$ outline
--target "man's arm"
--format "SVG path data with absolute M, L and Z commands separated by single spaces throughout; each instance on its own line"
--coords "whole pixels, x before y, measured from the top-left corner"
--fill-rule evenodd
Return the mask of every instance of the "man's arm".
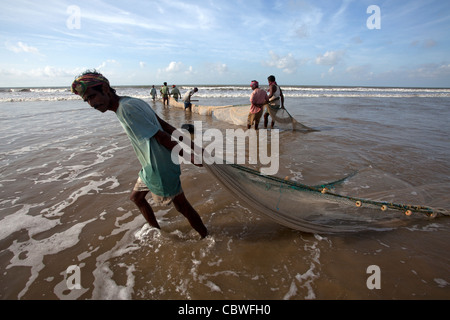
M 155 137 L 159 143 L 165 147 L 170 151 L 178 144 L 178 142 L 172 140 L 172 136 L 173 132 L 177 129 L 162 119 L 157 115 L 156 116 L 162 127 L 164 131 L 159 130 L 156 134 Z M 194 142 L 191 138 L 191 149 L 196 151 Z M 194 163 L 194 155 L 192 152 L 191 157 L 191 162 L 196 165 L 198 166 L 202 166 L 203 165 L 198 165 Z M 203 151 L 202 152 L 202 157 L 204 149 L 202 148 L 198 148 Z
M 154 137 L 158 142 L 158 143 L 162 145 L 170 151 L 179 143 L 171 139 L 171 135 L 168 134 L 164 131 L 159 130 L 154 136 Z
M 164 131 L 159 130 L 154 136 L 158 143 L 162 145 L 170 151 L 172 151 L 178 144 L 178 142 L 173 140 L 171 136 Z M 200 163 L 197 163 L 196 158 L 195 160 L 195 155 L 192 151 L 190 154 L 190 162 L 196 166 L 200 167 L 204 166 Z M 179 156 L 183 157 L 183 149 L 181 148 L 179 155 Z M 204 149 L 201 149 L 203 154 Z M 193 146 L 193 141 L 192 144 Z
M 172 135 L 173 131 L 177 130 L 171 125 L 162 119 L 157 115 L 156 116 L 157 118 L 164 132 L 165 132 L 170 135 Z
M 253 90 L 250 96 L 250 103 L 252 104 L 256 104 L 254 103 L 255 101 L 254 102 L 255 98 L 255 90 Z

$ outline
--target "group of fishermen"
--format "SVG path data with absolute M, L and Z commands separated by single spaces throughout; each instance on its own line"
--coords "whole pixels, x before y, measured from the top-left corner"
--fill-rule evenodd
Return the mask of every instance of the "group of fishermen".
M 271 75 L 268 77 L 269 89 L 267 92 L 259 88 L 259 83 L 255 79 L 251 83 L 252 93 L 250 97 L 251 106 L 247 121 L 247 128 L 249 129 L 254 125 L 255 130 L 257 130 L 262 116 L 264 112 L 264 128 L 268 128 L 269 117 L 271 109 L 276 111 L 277 109 L 284 108 L 284 96 L 282 91 L 276 81 L 275 76 Z M 169 98 L 171 95 L 176 102 L 182 96 L 177 86 L 172 84 L 172 90 L 167 86 L 167 82 L 165 82 L 159 91 L 163 101 L 163 105 L 169 105 Z M 182 99 L 184 103 L 185 109 L 191 110 L 192 107 L 191 100 L 192 95 L 198 91 L 198 87 L 186 92 Z M 154 85 L 153 85 L 150 93 L 152 97 L 153 101 L 155 101 L 157 96 L 157 92 Z M 275 122 L 272 116 L 271 128 L 273 129 Z
M 164 82 L 163 85 L 160 90 L 160 94 L 163 100 L 163 105 L 169 105 L 169 98 L 171 95 L 176 102 L 181 97 L 181 93 L 176 85 L 172 85 L 172 92 L 167 85 L 167 82 Z M 192 95 L 198 91 L 198 88 L 194 88 L 194 89 L 187 92 L 185 94 L 182 99 L 185 105 L 185 109 L 187 109 L 191 110 L 192 105 L 191 103 L 191 99 Z M 157 96 L 157 92 L 154 85 L 153 84 L 150 94 L 152 96 L 152 100 L 155 101 Z

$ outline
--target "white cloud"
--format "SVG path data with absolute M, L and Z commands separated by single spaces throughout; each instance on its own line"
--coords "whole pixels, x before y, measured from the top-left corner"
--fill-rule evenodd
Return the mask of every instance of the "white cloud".
M 65 69 L 53 67 L 51 66 L 46 66 L 42 68 L 32 69 L 29 73 L 30 76 L 38 78 L 41 77 L 53 78 L 62 77 L 73 77 L 76 73 L 72 72 L 74 71 L 69 71 Z
M 393 83 L 401 83 L 410 86 L 439 87 L 448 87 L 444 84 L 450 83 L 450 63 L 447 62 L 443 63 L 433 63 L 411 66 L 404 66 L 385 71 L 380 71 L 376 73 L 369 73 L 369 76 L 378 83 L 383 84 L 388 78 Z M 353 70 L 347 70 L 353 72 L 353 76 L 359 70 L 355 69 Z
M 96 69 L 100 71 L 100 70 L 105 68 L 107 66 L 112 64 L 115 65 L 113 64 L 117 64 L 119 63 L 115 60 L 113 59 L 109 59 L 105 61 L 100 64 Z
M 339 63 L 342 59 L 344 55 L 344 51 L 327 51 L 326 53 L 322 55 L 318 55 L 315 61 L 317 65 L 320 65 L 333 66 Z
M 182 73 L 188 75 L 194 73 L 192 65 L 188 67 L 181 62 L 179 62 L 171 61 L 168 66 L 162 69 L 158 69 L 157 74 L 160 75 Z
M 142 61 L 140 62 L 139 63 L 139 64 L 141 68 L 145 68 L 146 67 L 146 63 Z
M 371 68 L 370 65 L 356 65 L 354 66 L 350 66 L 345 69 L 345 73 L 354 79 L 369 79 L 373 76 L 373 72 L 370 71 Z
M 7 49 L 13 52 L 18 53 L 22 53 L 20 52 L 35 54 L 40 55 L 40 53 L 38 49 L 34 47 L 28 45 L 24 43 L 19 41 L 16 45 L 13 45 L 7 42 L 6 45 L 5 43 Z
M 12 68 L 8 69 L 0 69 L 0 74 L 2 77 L 15 78 L 15 77 L 20 78 L 25 78 L 29 80 L 35 79 L 46 78 L 65 78 L 69 77 L 72 78 L 83 71 L 79 68 L 67 69 L 50 66 L 46 66 L 44 67 L 24 70 L 20 70 Z
M 270 61 L 265 61 L 264 60 L 263 65 L 270 67 L 274 67 L 280 69 L 284 72 L 290 74 L 295 73 L 300 63 L 297 59 L 296 60 L 292 54 L 293 53 L 290 53 L 284 56 L 280 56 L 272 51 L 269 52 L 270 57 Z
M 330 69 L 329 67 L 328 74 L 329 76 L 333 76 L 335 69 L 335 68 L 333 65 Z M 326 73 L 322 73 L 321 76 L 322 79 L 326 77 L 327 74 Z
M 316 32 L 317 27 L 321 24 L 323 17 L 323 12 L 320 8 L 316 7 L 311 3 L 307 3 L 306 1 L 294 1 L 290 0 L 288 6 L 288 11 L 296 17 L 291 28 L 290 29 L 294 31 L 294 36 L 301 39 L 307 38 Z
M 208 71 L 215 74 L 224 74 L 228 72 L 229 71 L 228 68 L 227 64 L 218 62 L 219 63 L 206 63 L 205 65 Z
M 450 76 L 450 64 L 446 63 L 441 64 L 429 63 L 431 64 L 426 64 L 422 65 L 415 69 L 409 72 L 408 73 L 409 77 L 415 79 L 415 78 L 442 79 L 449 78 Z
M 215 68 L 217 72 L 221 74 L 227 72 L 228 70 L 228 69 L 227 65 L 222 63 L 219 63 L 214 66 L 217 68 Z
M 181 62 L 170 62 L 168 66 L 163 70 L 170 73 L 173 72 L 179 72 L 183 70 L 185 68 L 183 63 Z

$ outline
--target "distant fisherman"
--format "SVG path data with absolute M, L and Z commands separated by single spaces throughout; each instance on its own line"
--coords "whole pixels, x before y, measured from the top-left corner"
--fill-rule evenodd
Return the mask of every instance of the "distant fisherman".
M 264 128 L 267 128 L 268 125 L 269 109 L 270 108 L 277 110 L 281 108 L 284 109 L 284 97 L 283 93 L 281 89 L 276 82 L 275 77 L 276 76 L 271 75 L 268 77 L 269 89 L 268 94 L 269 100 L 269 104 L 264 115 Z M 275 127 L 274 126 L 275 122 L 273 118 L 272 117 L 271 128 Z
M 157 93 L 157 92 L 154 85 L 153 85 L 151 90 L 150 93 L 152 97 L 152 100 L 155 101 Z
M 259 89 L 259 84 L 255 79 L 251 83 L 252 93 L 250 97 L 251 106 L 247 121 L 247 128 L 250 129 L 254 122 L 255 130 L 258 130 L 259 123 L 263 112 L 264 106 L 269 100 L 266 91 Z
M 169 104 L 169 96 L 170 94 L 169 89 L 167 85 L 167 81 L 166 83 L 165 81 L 161 89 L 160 90 L 161 96 L 162 94 L 163 101 L 163 105 Z
M 178 98 L 181 97 L 181 94 L 179 90 L 176 86 L 176 85 L 171 86 L 173 87 L 172 91 L 171 92 L 172 97 L 178 102 Z
M 183 98 L 185 110 L 188 109 L 190 110 L 188 111 L 192 111 L 192 109 L 191 98 L 194 93 L 198 92 L 198 88 L 195 87 L 194 89 L 189 91 L 184 94 Z
M 166 205 L 173 203 L 176 209 L 186 217 L 191 225 L 203 238 L 207 236 L 208 232 L 199 215 L 186 198 L 182 188 L 180 178 L 181 172 L 179 164 L 172 161 L 172 149 L 179 145 L 173 141 L 171 135 L 176 129 L 159 117 L 147 103 L 140 99 L 118 96 L 115 90 L 111 88 L 108 80 L 102 75 L 95 71 L 86 71 L 72 83 L 72 92 L 82 97 L 90 106 L 103 113 L 109 110 L 115 113 L 131 142 L 142 168 L 130 198 L 136 205 L 149 224 L 154 227 L 160 229 L 153 210 L 146 199 L 146 195 L 151 191 L 153 199 L 157 204 Z M 190 161 L 195 164 L 193 152 Z

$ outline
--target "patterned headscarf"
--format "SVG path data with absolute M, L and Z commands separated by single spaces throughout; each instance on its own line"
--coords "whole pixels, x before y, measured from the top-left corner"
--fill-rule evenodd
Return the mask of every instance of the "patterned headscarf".
M 87 89 L 93 87 L 104 84 L 105 83 L 109 85 L 109 81 L 101 74 L 96 72 L 92 72 L 90 73 L 86 73 L 78 77 L 72 84 L 71 91 L 74 93 L 83 97 Z

